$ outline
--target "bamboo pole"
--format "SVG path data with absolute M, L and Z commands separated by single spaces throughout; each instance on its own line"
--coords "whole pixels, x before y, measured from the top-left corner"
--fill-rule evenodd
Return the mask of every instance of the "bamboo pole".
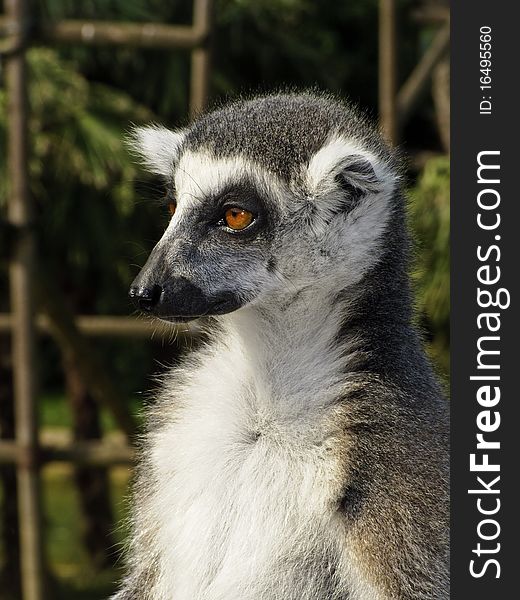
M 6 0 L 4 4 L 7 17 L 12 22 L 17 51 L 5 58 L 5 79 L 7 96 L 8 130 L 7 146 L 9 187 L 8 218 L 17 231 L 9 268 L 11 309 L 13 321 L 12 350 L 13 356 L 13 381 L 15 402 L 16 440 L 19 450 L 17 474 L 19 501 L 22 592 L 24 600 L 42 600 L 44 596 L 44 572 L 41 533 L 40 490 L 37 459 L 38 451 L 36 396 L 34 354 L 35 336 L 33 319 L 34 315 L 33 283 L 35 270 L 35 243 L 32 228 L 33 210 L 28 188 L 26 60 L 24 50 L 24 27 L 28 21 L 28 9 L 26 0 Z
M 397 66 L 395 0 L 380 0 L 379 11 L 379 110 L 380 126 L 385 136 L 390 143 L 397 144 L 398 140 L 398 131 L 396 101 L 397 87 Z
M 9 551 L 4 553 L 2 568 L 0 572 L 0 586 L 7 598 L 21 598 L 20 561 L 19 519 L 18 506 L 18 495 L 16 461 L 12 461 L 11 464 L 0 465 L 0 485 L 3 491 L 3 500 L 0 507 L 0 529 L 2 533 L 3 547 Z M 15 423 L 10 340 L 3 337 L 0 341 L 0 439 L 8 440 L 13 442 L 15 438 Z
M 397 102 L 399 121 L 402 125 L 407 119 L 420 98 L 432 76 L 434 69 L 444 57 L 449 50 L 450 40 L 450 23 L 448 20 L 436 33 L 430 45 L 402 87 L 397 96 Z
M 156 319 L 150 319 L 120 316 L 100 315 L 81 315 L 74 318 L 74 325 L 82 334 L 92 337 L 127 337 L 134 338 L 139 337 L 150 339 L 175 339 L 182 343 L 191 341 L 201 336 L 201 328 L 196 324 L 173 325 Z M 38 314 L 35 319 L 35 324 L 39 333 L 52 334 L 52 324 L 46 314 Z M 13 325 L 12 315 L 5 313 L 0 313 L 0 333 L 9 333 Z
M 42 42 L 53 44 L 59 43 L 89 45 L 108 45 L 170 49 L 176 48 L 187 49 L 193 48 L 204 44 L 208 33 L 206 29 L 197 29 L 191 26 L 168 25 L 157 23 L 128 23 L 88 20 L 62 20 L 54 22 L 44 22 L 36 24 L 34 28 L 34 38 Z M 11 30 L 8 19 L 0 15 L 0 30 Z
M 430 24 L 444 24 L 445 22 L 450 20 L 450 10 L 449 6 L 433 5 L 427 5 L 414 9 L 411 13 L 412 19 L 419 23 Z
M 204 110 L 207 105 L 209 94 L 209 90 L 211 62 L 211 57 L 209 35 L 211 30 L 212 8 L 212 0 L 194 0 L 193 13 L 193 27 L 205 41 L 204 43 L 192 50 L 191 65 L 190 104 L 190 117 L 194 118 Z
M 42 551 L 38 463 L 43 460 L 64 460 L 90 464 L 108 464 L 133 461 L 133 451 L 129 447 L 111 448 L 102 444 L 95 446 L 89 443 L 67 448 L 46 448 L 39 454 L 35 400 L 34 341 L 35 336 L 33 284 L 36 267 L 35 242 L 32 230 L 32 209 L 28 191 L 27 150 L 26 68 L 24 49 L 28 19 L 27 0 L 6 0 L 4 4 L 5 16 L 0 16 L 0 32 L 7 32 L 9 37 L 5 62 L 5 76 L 8 104 L 8 141 L 7 145 L 10 194 L 8 209 L 9 224 L 16 237 L 10 268 L 11 315 L 0 315 L 0 331 L 11 331 L 13 338 L 14 388 L 16 403 L 16 442 L 0 442 L 0 462 L 16 463 L 19 495 L 22 590 L 23 600 L 43 600 L 45 587 Z M 198 114 L 207 104 L 210 63 L 209 38 L 212 0 L 195 0 L 193 27 L 167 26 L 160 24 L 128 24 L 88 21 L 65 21 L 33 25 L 32 36 L 48 43 L 79 43 L 85 45 L 99 44 L 157 48 L 193 48 L 190 90 L 190 114 Z M 38 319 L 39 325 L 54 331 L 56 338 L 76 352 L 83 366 L 86 380 L 97 381 L 93 392 L 101 397 L 111 390 L 110 380 L 102 377 L 77 331 L 74 320 L 56 312 L 56 306 L 46 305 L 46 314 Z M 97 336 L 110 331 L 120 335 L 149 335 L 155 324 L 114 321 L 101 323 L 87 316 L 77 322 L 83 330 Z M 116 402 L 114 408 L 120 422 L 129 435 L 133 432 L 133 423 Z
M 177 26 L 154 23 L 145 24 L 84 20 L 63 20 L 38 24 L 34 29 L 34 37 L 46 43 L 77 43 L 85 45 L 110 45 L 155 48 L 179 48 L 192 49 L 190 91 L 190 117 L 194 117 L 203 111 L 208 102 L 211 63 L 210 36 L 212 22 L 213 0 L 194 0 L 193 9 L 193 26 Z M 10 20 L 0 16 L 0 30 L 10 31 L 14 28 Z
M 40 447 L 42 463 L 57 462 L 72 462 L 77 465 L 104 466 L 123 464 L 132 464 L 135 460 L 135 451 L 130 446 L 103 441 L 93 442 L 77 442 L 65 445 L 47 444 Z M 0 440 L 0 464 L 10 464 L 18 462 L 20 455 L 19 448 L 16 442 Z
M 57 293 L 46 280 L 40 271 L 36 279 L 36 286 L 39 303 L 48 318 L 53 337 L 57 340 L 64 353 L 74 356 L 78 368 L 85 383 L 92 395 L 100 405 L 106 405 L 111 411 L 119 426 L 130 439 L 136 434 L 136 424 L 128 409 L 126 401 L 101 365 L 89 343 L 79 332 L 75 326 L 73 315 Z

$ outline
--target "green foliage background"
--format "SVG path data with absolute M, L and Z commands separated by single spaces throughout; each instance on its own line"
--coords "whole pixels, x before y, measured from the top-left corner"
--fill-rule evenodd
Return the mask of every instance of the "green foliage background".
M 187 121 L 189 61 L 187 53 L 115 48 L 62 47 L 53 49 L 36 47 L 29 50 L 30 150 L 30 186 L 36 205 L 40 261 L 77 312 L 126 315 L 133 311 L 126 298 L 127 287 L 159 236 L 168 216 L 151 201 L 162 193 L 154 180 L 139 172 L 121 140 L 129 124 L 157 120 L 178 128 Z M 349 2 L 301 0 L 217 0 L 215 13 L 213 99 L 216 103 L 241 93 L 289 87 L 315 87 L 351 97 L 376 117 L 377 95 L 377 0 L 353 0 Z M 416 245 L 414 278 L 417 294 L 417 317 L 440 375 L 449 375 L 449 160 L 439 155 L 411 174 L 409 190 L 409 217 Z M 76 496 L 66 471 L 46 471 L 47 552 L 57 581 L 56 597 L 97 598 L 108 593 L 116 576 L 113 572 L 97 573 L 80 547 Z M 190 23 L 191 1 L 133 0 L 39 0 L 31 4 L 37 19 L 79 18 Z M 96 349 L 129 396 L 151 387 L 147 376 L 156 369 L 157 350 L 139 340 L 132 342 L 99 342 Z M 59 351 L 49 339 L 42 339 L 39 353 L 43 394 L 42 415 L 48 429 L 64 428 L 70 423 L 63 398 Z M 403 133 L 405 153 L 425 150 L 440 153 L 431 101 L 427 96 Z M 403 79 L 417 60 L 431 32 L 415 26 L 407 16 L 413 0 L 400 0 L 400 65 Z M 5 210 L 5 153 L 6 101 L 4 88 L 0 85 L 0 210 Z M 113 497 L 119 515 L 128 473 L 113 471 Z M 0 271 L 0 285 L 6 290 L 6 269 Z M 7 310 L 6 297 L 1 295 L 0 311 Z M 105 419 L 107 435 L 114 426 Z
M 415 267 L 413 275 L 416 291 L 418 318 L 425 331 L 429 351 L 441 375 L 447 377 L 449 373 L 449 326 L 450 304 L 449 274 L 450 266 L 450 230 L 449 185 L 450 169 L 448 156 L 443 156 L 429 161 L 420 175 L 416 185 L 409 192 L 409 208 L 410 222 L 416 245 L 416 254 Z

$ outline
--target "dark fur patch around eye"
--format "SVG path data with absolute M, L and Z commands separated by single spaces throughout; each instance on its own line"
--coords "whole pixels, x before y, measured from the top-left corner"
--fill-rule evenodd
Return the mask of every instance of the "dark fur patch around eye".
M 163 198 L 163 202 L 167 207 L 171 202 L 176 203 L 176 197 L 175 188 L 173 182 L 169 184 L 168 184 L 165 189 Z
M 252 212 L 258 212 L 263 208 L 264 202 L 253 184 L 246 180 L 244 181 L 235 182 L 223 190 L 220 191 L 216 200 L 218 205 L 222 207 L 227 204 L 240 206 Z

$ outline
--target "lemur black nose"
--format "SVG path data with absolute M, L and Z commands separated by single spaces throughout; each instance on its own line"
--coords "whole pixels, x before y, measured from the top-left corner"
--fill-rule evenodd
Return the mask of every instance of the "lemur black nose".
M 139 309 L 143 311 L 150 311 L 158 304 L 163 290 L 161 286 L 156 284 L 150 288 L 146 287 L 132 286 L 129 291 L 129 295 Z

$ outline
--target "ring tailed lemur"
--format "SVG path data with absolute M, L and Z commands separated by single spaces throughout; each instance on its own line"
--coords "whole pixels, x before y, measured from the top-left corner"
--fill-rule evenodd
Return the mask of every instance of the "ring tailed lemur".
M 172 220 L 130 290 L 140 308 L 174 323 L 209 315 L 214 323 L 209 341 L 165 377 L 146 438 L 134 493 L 133 529 L 127 574 L 117 600 L 415 600 L 448 598 L 448 522 L 447 407 L 413 326 L 408 276 L 408 242 L 397 160 L 365 118 L 355 109 L 333 98 L 306 93 L 277 95 L 238 101 L 204 116 L 182 131 L 170 131 L 156 125 L 135 130 L 132 141 L 149 169 L 165 177 Z

